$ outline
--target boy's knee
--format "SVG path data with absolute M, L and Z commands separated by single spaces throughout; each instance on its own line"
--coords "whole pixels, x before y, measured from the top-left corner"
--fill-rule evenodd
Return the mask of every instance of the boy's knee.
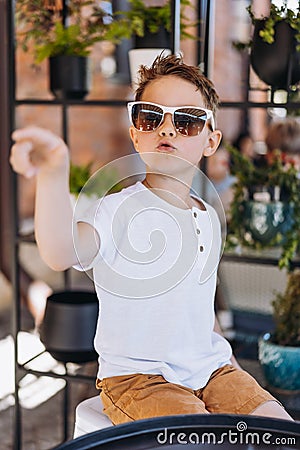
M 284 408 L 280 403 L 275 400 L 270 400 L 263 403 L 253 410 L 250 414 L 253 415 L 260 416 L 269 417 L 286 420 L 290 420 L 293 421 L 293 419 Z

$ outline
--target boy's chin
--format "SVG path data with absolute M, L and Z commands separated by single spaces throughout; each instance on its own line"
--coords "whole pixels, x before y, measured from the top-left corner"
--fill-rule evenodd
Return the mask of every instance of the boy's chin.
M 177 157 L 170 153 L 147 153 L 141 154 L 140 152 L 140 156 L 147 168 L 147 170 L 153 173 L 171 175 L 175 176 L 189 172 L 194 172 L 195 168 L 190 162 L 186 161 L 181 158 Z

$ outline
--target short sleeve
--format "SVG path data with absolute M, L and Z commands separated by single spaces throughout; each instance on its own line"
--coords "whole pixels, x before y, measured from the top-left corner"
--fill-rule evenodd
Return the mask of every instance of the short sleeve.
M 80 211 L 80 207 L 77 212 L 74 208 L 74 214 L 73 221 L 74 225 L 80 223 L 85 223 L 90 225 L 94 229 L 97 234 L 100 241 L 100 247 L 98 252 L 93 259 L 88 265 L 84 265 L 79 262 L 73 266 L 76 270 L 82 271 L 86 271 L 94 268 L 97 263 L 103 258 L 103 253 L 107 247 L 109 240 L 108 238 L 109 234 L 109 230 L 111 219 L 111 214 L 108 213 L 107 204 L 104 198 L 100 198 L 92 203 L 86 210 Z

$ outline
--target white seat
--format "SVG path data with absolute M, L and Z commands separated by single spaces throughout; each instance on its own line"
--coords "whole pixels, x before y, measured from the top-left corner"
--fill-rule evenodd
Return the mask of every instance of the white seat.
M 113 426 L 113 423 L 109 419 L 103 412 L 103 405 L 99 395 L 82 401 L 76 408 L 75 417 L 75 424 L 73 437 L 74 439 L 85 434 L 93 432 L 103 428 Z

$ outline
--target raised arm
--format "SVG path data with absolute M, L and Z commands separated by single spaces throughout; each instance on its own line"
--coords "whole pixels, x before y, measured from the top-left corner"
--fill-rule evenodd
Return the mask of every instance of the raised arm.
M 48 130 L 32 126 L 17 130 L 13 133 L 12 137 L 15 142 L 11 150 L 10 162 L 14 170 L 18 173 L 28 177 L 35 175 L 37 179 L 35 209 L 35 234 L 41 257 L 54 270 L 64 270 L 79 262 L 87 265 L 98 252 L 99 244 L 95 239 L 95 233 L 91 226 L 83 223 L 73 226 L 73 210 L 71 204 L 69 189 L 69 165 L 70 165 L 68 148 L 62 139 Z

